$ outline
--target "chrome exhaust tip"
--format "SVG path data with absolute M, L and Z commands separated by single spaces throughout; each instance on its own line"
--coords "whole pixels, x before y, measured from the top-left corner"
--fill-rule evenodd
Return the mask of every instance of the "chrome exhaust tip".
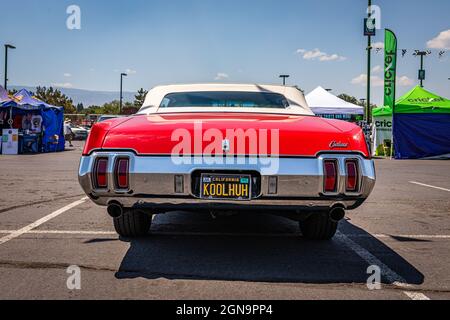
M 336 207 L 332 209 L 331 210 L 329 214 L 331 220 L 335 222 L 338 222 L 344 219 L 346 214 L 345 209 L 341 207 Z
M 118 218 L 122 216 L 123 212 L 123 207 L 118 203 L 112 203 L 108 205 L 107 210 L 108 214 L 113 218 Z

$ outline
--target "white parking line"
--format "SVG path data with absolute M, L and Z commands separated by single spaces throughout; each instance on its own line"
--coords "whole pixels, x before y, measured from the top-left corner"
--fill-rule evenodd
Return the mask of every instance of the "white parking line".
M 383 238 L 391 238 L 395 237 L 402 238 L 421 239 L 450 239 L 450 235 L 392 235 L 384 234 L 364 235 L 350 235 L 352 234 L 346 236 L 358 238 L 359 237 L 370 237 L 372 236 L 380 239 Z
M 65 230 L 32 230 L 28 232 L 25 233 L 28 234 L 32 234 L 43 235 L 47 234 L 52 235 L 117 235 L 117 233 L 115 232 L 101 231 L 85 231 Z M 0 230 L 0 234 L 10 234 L 16 232 L 13 230 Z
M 438 190 L 450 192 L 450 189 L 448 189 L 444 188 L 431 185 L 425 184 L 419 182 L 413 181 L 409 181 L 409 183 L 425 187 L 436 189 Z
M 48 221 L 62 214 L 67 211 L 71 210 L 71 209 L 84 203 L 84 202 L 89 198 L 85 197 L 66 206 L 40 219 L 36 221 L 21 229 L 17 230 L 10 234 L 4 237 L 0 238 L 0 245 L 5 243 L 22 235 L 29 232 L 34 229 Z
M 355 242 L 345 235 L 338 231 L 336 235 L 336 239 L 340 241 L 349 248 L 353 251 L 370 265 L 374 265 L 378 266 L 381 270 L 382 275 L 390 282 L 394 285 L 401 288 L 411 288 L 412 286 L 406 282 L 406 280 L 395 272 L 382 262 L 376 257 L 367 250 Z M 423 296 L 422 298 L 429 298 L 422 294 L 410 291 L 406 292 L 406 290 L 404 293 L 413 300 L 412 296 L 416 297 Z
M 410 299 L 415 300 L 432 300 L 429 298 L 425 295 L 421 293 L 413 292 L 408 292 L 406 291 L 404 292 Z
M 210 232 L 175 232 L 155 231 L 150 233 L 153 235 L 170 236 L 215 236 L 238 237 L 246 236 L 247 237 L 278 237 L 295 238 L 301 235 L 298 233 L 232 233 Z M 47 234 L 54 235 L 97 235 L 114 236 L 118 233 L 111 231 L 94 231 L 82 230 L 31 230 L 25 233 L 28 234 L 32 234 L 43 235 Z M 422 239 L 439 239 L 443 240 L 450 239 L 450 235 L 417 235 L 411 234 L 399 235 L 377 234 L 346 234 L 347 237 L 352 238 L 370 238 L 374 237 L 380 239 L 393 238 L 397 237 L 401 238 Z M 0 234 L 11 234 L 16 232 L 18 230 L 0 230 Z

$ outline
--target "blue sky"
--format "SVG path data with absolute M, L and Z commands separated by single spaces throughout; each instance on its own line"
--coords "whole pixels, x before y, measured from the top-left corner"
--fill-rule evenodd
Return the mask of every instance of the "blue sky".
M 308 92 L 320 85 L 332 89 L 335 94 L 344 92 L 360 98 L 365 97 L 364 76 L 366 72 L 366 39 L 362 34 L 362 21 L 368 1 L 362 0 L 168 0 L 132 0 L 128 1 L 84 0 L 1 0 L 2 16 L 0 23 L 0 42 L 15 44 L 18 49 L 11 53 L 9 68 L 10 85 L 59 85 L 76 88 L 113 91 L 118 90 L 119 72 L 128 71 L 129 75 L 125 82 L 125 90 L 134 91 L 141 87 L 148 88 L 158 84 L 220 81 L 225 82 L 279 83 L 278 75 L 282 73 L 290 74 L 289 83 L 298 85 Z M 373 0 L 381 9 L 383 28 L 390 28 L 397 33 L 400 48 L 409 49 L 408 56 L 399 59 L 399 76 L 403 85 L 398 88 L 399 96 L 416 84 L 419 60 L 411 55 L 412 49 L 427 49 L 427 43 L 433 39 L 433 55 L 426 58 L 427 76 L 426 87 L 444 96 L 450 97 L 450 38 L 446 33 L 437 39 L 441 32 L 450 30 L 450 0 Z M 81 8 L 81 30 L 68 30 L 66 8 L 74 3 Z M 382 101 L 382 73 L 375 68 L 374 78 L 373 99 L 377 104 Z M 383 54 L 373 54 L 373 67 L 381 66 Z M 442 59 L 437 58 L 438 47 L 449 49 Z M 374 42 L 383 42 L 383 33 L 380 29 Z M 0 68 L 0 77 L 3 78 L 3 68 Z M 2 62 L 4 54 L 2 49 L 0 56 Z

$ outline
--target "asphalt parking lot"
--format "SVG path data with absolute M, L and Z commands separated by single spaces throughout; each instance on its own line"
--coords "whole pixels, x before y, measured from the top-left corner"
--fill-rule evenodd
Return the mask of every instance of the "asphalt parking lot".
M 176 213 L 154 217 L 151 236 L 137 240 L 119 239 L 105 210 L 86 200 L 77 180 L 77 169 L 82 146 L 79 142 L 74 149 L 63 153 L 28 156 L 0 156 L 0 299 L 272 299 L 450 299 L 450 161 L 396 161 L 376 159 L 378 179 L 376 189 L 366 204 L 348 215 L 335 239 L 329 242 L 315 242 L 302 239 L 297 223 L 285 219 L 259 214 L 216 219 L 203 215 Z M 382 274 L 382 286 L 380 290 L 368 290 L 367 285 L 367 267 L 377 264 Z M 81 268 L 81 290 L 69 290 L 66 283 L 69 276 L 66 269 L 73 264 Z

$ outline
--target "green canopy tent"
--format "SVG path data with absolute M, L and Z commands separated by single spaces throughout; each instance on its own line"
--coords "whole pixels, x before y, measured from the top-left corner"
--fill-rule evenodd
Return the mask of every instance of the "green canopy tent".
M 382 107 L 374 109 L 373 115 L 377 132 L 375 146 L 378 156 L 387 148 L 381 148 L 387 141 L 392 140 L 392 129 L 393 129 L 395 148 L 395 155 L 397 159 L 408 159 L 441 156 L 446 154 L 450 154 L 450 100 L 439 96 L 426 90 L 418 85 L 396 101 L 395 112 L 394 118 L 391 107 Z
M 417 86 L 396 101 L 395 114 L 418 114 L 441 113 L 450 113 L 450 100 L 439 96 L 426 90 L 419 86 Z M 392 116 L 392 109 L 389 107 L 380 107 L 373 110 L 373 117 Z

